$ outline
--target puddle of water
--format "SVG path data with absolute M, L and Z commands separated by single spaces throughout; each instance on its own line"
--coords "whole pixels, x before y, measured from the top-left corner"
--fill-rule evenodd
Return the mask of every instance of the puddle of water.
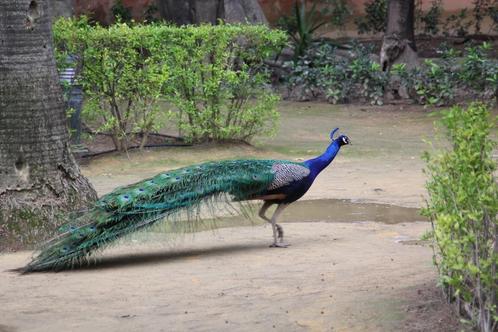
M 292 204 L 284 211 L 280 219 L 284 222 L 315 222 L 319 221 L 332 222 L 354 222 L 371 221 L 392 224 L 407 222 L 424 221 L 428 219 L 420 215 L 420 210 L 416 208 L 408 208 L 383 204 L 365 203 L 355 203 L 347 200 L 327 199 L 319 200 L 299 201 Z
M 292 222 L 365 222 L 370 221 L 391 224 L 421 221 L 427 221 L 427 219 L 419 214 L 420 210 L 416 208 L 409 208 L 382 204 L 366 203 L 355 203 L 347 200 L 329 199 L 317 200 L 301 201 L 295 202 L 285 209 L 278 221 L 283 223 Z M 215 229 L 229 227 L 262 225 L 267 223 L 255 214 L 248 218 L 241 215 L 229 216 L 220 216 L 214 219 L 208 217 L 203 218 L 196 226 L 191 229 L 183 229 L 181 220 L 178 224 L 162 223 L 153 228 L 153 232 L 178 233 L 190 233 L 194 228 L 195 232 Z M 412 244 L 410 239 L 398 239 L 399 242 L 408 242 L 405 244 Z M 266 214 L 270 217 L 274 210 L 272 207 Z M 256 213 L 261 205 L 254 205 L 254 210 Z
M 427 221 L 426 218 L 420 215 L 420 210 L 416 208 L 409 208 L 382 204 L 366 203 L 355 203 L 347 200 L 329 199 L 317 200 L 301 201 L 295 202 L 285 209 L 279 219 L 281 223 L 292 222 L 363 222 L 370 221 L 391 224 L 421 221 Z M 249 219 L 240 215 L 232 216 L 222 216 L 214 220 L 209 218 L 204 219 L 204 229 L 239 226 L 245 226 L 266 223 L 254 213 L 253 217 Z M 274 208 L 271 208 L 267 213 L 268 218 L 272 215 Z M 254 210 L 256 213 L 261 205 L 254 205 Z

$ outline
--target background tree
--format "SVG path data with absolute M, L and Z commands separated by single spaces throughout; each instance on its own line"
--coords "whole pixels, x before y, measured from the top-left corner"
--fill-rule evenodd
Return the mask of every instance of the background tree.
M 68 17 L 74 14 L 74 10 L 75 0 L 50 0 L 50 4 L 51 14 L 53 18 L 59 17 L 62 16 Z
M 81 175 L 79 168 L 70 152 L 62 92 L 59 83 L 54 60 L 48 0 L 0 0 L 0 210 L 0 250 L 10 247 L 18 248 L 32 244 L 50 235 L 54 229 L 63 221 L 67 211 L 81 208 L 96 198 L 96 193 L 86 178 Z
M 384 71 L 389 70 L 392 65 L 396 63 L 405 63 L 409 68 L 415 66 L 418 62 L 414 34 L 414 11 L 415 7 L 414 0 L 389 0 L 388 5 L 387 25 L 383 40 L 380 56 L 381 65 Z
M 160 16 L 169 21 L 181 24 L 217 23 L 219 18 L 227 22 L 237 22 L 260 23 L 267 24 L 266 18 L 259 4 L 258 0 L 157 0 Z

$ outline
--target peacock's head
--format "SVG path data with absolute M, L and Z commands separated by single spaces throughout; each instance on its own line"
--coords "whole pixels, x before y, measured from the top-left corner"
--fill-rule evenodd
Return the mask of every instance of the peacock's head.
M 332 141 L 338 141 L 339 145 L 341 146 L 351 144 L 351 142 L 349 138 L 345 135 L 341 135 L 334 139 L 335 132 L 336 133 L 339 129 L 340 128 L 336 128 L 331 132 L 330 137 Z

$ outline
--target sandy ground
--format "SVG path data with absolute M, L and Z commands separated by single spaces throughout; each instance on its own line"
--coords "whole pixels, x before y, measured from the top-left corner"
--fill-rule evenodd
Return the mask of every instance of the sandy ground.
M 271 230 L 265 226 L 228 228 L 210 232 L 204 232 L 175 241 L 159 234 L 152 244 L 123 245 L 111 250 L 99 264 L 88 269 L 59 273 L 47 273 L 22 276 L 9 272 L 0 273 L 0 331 L 287 331 L 448 331 L 445 311 L 438 307 L 429 321 L 409 319 L 420 312 L 410 312 L 438 301 L 437 297 L 422 298 L 424 292 L 433 292 L 435 273 L 430 261 L 431 250 L 425 246 L 412 244 L 427 227 L 426 223 L 388 225 L 377 223 L 285 223 L 285 229 L 292 246 L 281 250 L 268 248 Z M 15 268 L 27 261 L 28 253 L 19 253 L 0 257 L 0 264 L 4 269 Z
M 287 239 L 293 245 L 286 249 L 268 248 L 271 238 L 271 228 L 263 226 L 227 228 L 176 238 L 160 233 L 140 234 L 105 252 L 91 268 L 57 273 L 43 273 L 21 276 L 7 270 L 22 266 L 30 259 L 30 251 L 0 255 L 0 332 L 27 331 L 368 331 L 456 331 L 458 323 L 438 294 L 431 247 L 418 240 L 431 226 L 426 222 L 403 222 L 389 224 L 367 221 L 338 222 L 332 207 L 321 222 L 300 222 L 284 223 Z M 129 159 L 122 156 L 99 158 L 83 168 L 102 195 L 116 186 L 133 182 L 166 169 L 204 160 L 241 157 L 303 159 L 318 153 L 325 145 L 331 123 L 345 127 L 353 142 L 319 178 L 304 199 L 349 199 L 355 202 L 372 202 L 409 207 L 421 207 L 424 193 L 423 163 L 419 157 L 425 146 L 420 139 L 432 131 L 432 121 L 422 109 L 380 112 L 376 109 L 330 109 L 330 105 L 301 104 L 297 110 L 287 110 L 289 105 L 284 103 L 282 128 L 274 141 L 262 140 L 254 147 L 201 147 L 180 150 L 163 150 L 131 155 Z M 298 126 L 305 117 L 307 131 Z M 327 204 L 322 202 L 317 208 L 327 210 Z

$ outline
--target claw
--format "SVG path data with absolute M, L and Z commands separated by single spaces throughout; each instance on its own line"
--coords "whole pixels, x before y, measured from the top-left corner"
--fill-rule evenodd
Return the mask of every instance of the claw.
M 274 243 L 269 246 L 271 248 L 286 248 L 291 244 L 283 243 Z

